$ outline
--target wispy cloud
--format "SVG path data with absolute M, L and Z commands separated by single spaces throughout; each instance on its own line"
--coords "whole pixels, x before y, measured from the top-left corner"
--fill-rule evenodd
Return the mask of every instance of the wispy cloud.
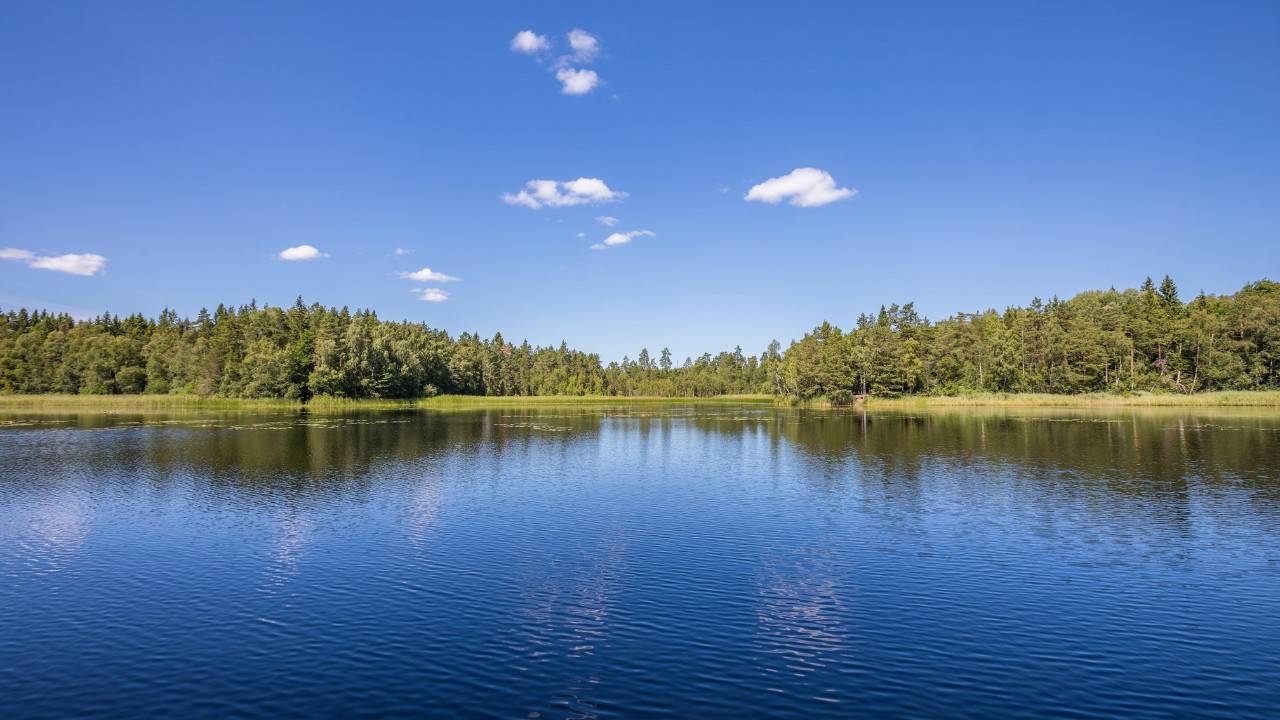
M 410 291 L 420 300 L 426 302 L 433 302 L 437 303 L 447 301 L 449 297 L 449 293 L 443 289 L 437 288 L 415 288 Z
M 531 30 L 522 30 L 515 35 L 511 41 L 510 46 L 511 50 L 518 53 L 527 54 L 534 54 L 548 50 L 551 46 L 549 41 L 546 36 L 536 34 Z
M 607 237 L 600 243 L 591 245 L 590 248 L 596 250 L 605 250 L 631 243 L 633 239 L 640 237 L 651 237 L 656 236 L 654 232 L 646 230 L 637 230 L 626 232 L 617 232 L 612 234 Z
M 29 250 L 14 248 L 2 248 L 0 251 L 0 260 L 10 260 L 26 262 L 33 260 L 36 256 Z
M 394 256 L 405 256 L 414 254 L 415 250 L 406 248 L 396 247 L 394 250 Z
M 81 276 L 90 276 L 101 273 L 104 269 L 107 261 L 105 257 L 90 253 L 79 254 L 75 253 L 52 256 L 39 255 L 28 250 L 17 248 L 2 248 L 0 252 L 0 259 L 25 263 L 32 268 L 59 272 Z
M 619 223 L 619 219 L 615 217 L 605 215 L 607 216 L 598 216 L 594 218 L 596 222 L 606 227 L 614 227 Z
M 399 273 L 399 278 L 421 282 L 459 282 L 460 278 L 431 270 L 430 268 L 425 267 L 416 271 Z
M 567 37 L 570 47 L 573 51 L 572 55 L 562 59 L 564 61 L 570 61 L 580 64 L 587 64 L 591 62 L 599 55 L 600 45 L 598 37 L 582 29 L 574 28 L 567 33 Z
M 837 187 L 834 179 L 829 173 L 816 168 L 806 167 L 796 169 L 786 175 L 769 179 L 752 187 L 744 197 L 745 200 L 776 204 L 785 199 L 792 205 L 800 207 L 817 207 L 857 195 L 857 189 Z
M 544 207 L 560 207 L 615 202 L 627 197 L 627 193 L 611 190 L 604 181 L 597 178 L 580 178 L 571 181 L 531 180 L 517 194 L 505 193 L 501 198 L 508 204 L 524 206 L 535 210 Z
M 278 259 L 286 261 L 307 261 L 327 257 L 329 255 L 310 245 L 305 244 L 287 248 L 278 253 Z

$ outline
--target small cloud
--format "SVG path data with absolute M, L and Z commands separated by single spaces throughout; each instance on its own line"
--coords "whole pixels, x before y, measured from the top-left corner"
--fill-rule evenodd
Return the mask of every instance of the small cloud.
M 525 54 L 533 54 L 550 49 L 550 43 L 546 36 L 539 35 L 530 30 L 522 30 L 515 35 L 511 41 L 510 45 L 510 49 L 515 52 Z
M 328 257 L 328 254 L 322 252 L 313 246 L 304 244 L 299 246 L 286 248 L 277 255 L 279 259 L 287 261 L 307 261 L 321 258 Z
M 394 256 L 405 256 L 414 254 L 415 251 L 413 249 L 409 249 L 398 247 L 394 249 Z
M 66 254 L 58 256 L 40 256 L 33 259 L 30 263 L 30 267 L 83 276 L 91 276 L 100 272 L 105 266 L 106 260 L 103 256 L 95 254 Z
M 834 179 L 829 173 L 816 168 L 799 168 L 786 175 L 769 179 L 752 187 L 744 197 L 745 201 L 757 201 L 775 205 L 783 199 L 789 199 L 790 204 L 800 207 L 816 207 L 854 196 L 858 191 L 850 188 L 838 188 Z
M 501 198 L 508 204 L 524 206 L 535 210 L 544 207 L 560 207 L 615 202 L 627 197 L 627 193 L 611 190 L 604 181 L 597 178 L 579 178 L 575 180 L 561 182 L 550 180 L 530 180 L 517 194 L 505 193 Z
M 438 303 L 447 301 L 449 297 L 449 293 L 443 289 L 437 288 L 415 288 L 410 291 L 421 301 Z
M 605 238 L 604 242 L 591 245 L 590 249 L 603 250 L 628 244 L 635 238 L 640 237 L 652 237 L 656 234 L 647 230 L 635 230 L 637 231 L 621 232 L 614 233 Z
M 589 93 L 599 85 L 600 81 L 598 74 L 594 70 L 566 68 L 556 70 L 556 77 L 562 84 L 561 94 L 572 95 L 583 95 Z
M 461 279 L 431 270 L 430 268 L 425 267 L 417 271 L 399 273 L 400 278 L 421 282 L 457 282 Z
M 557 57 L 550 63 L 549 68 L 562 85 L 561 94 L 576 96 L 588 94 L 603 83 L 597 73 L 584 67 L 592 63 L 601 54 L 601 45 L 598 37 L 580 28 L 573 28 L 566 35 L 571 52 Z M 510 48 L 513 52 L 536 56 L 537 62 L 542 63 L 549 57 L 546 53 L 552 45 L 547 37 L 528 30 L 522 30 L 511 39 Z
M 614 227 L 619 223 L 619 219 L 615 217 L 605 215 L 607 216 L 598 216 L 594 218 L 595 221 L 606 227 Z
M 43 256 L 24 249 L 14 248 L 2 248 L 0 252 L 0 260 L 23 262 L 33 269 L 40 269 L 82 276 L 90 276 L 100 273 L 105 267 L 107 261 L 105 257 L 90 253 L 78 254 L 74 253 L 55 256 Z
M 597 37 L 582 29 L 574 28 L 567 33 L 569 44 L 574 53 L 571 57 L 562 59 L 562 61 L 572 60 L 577 63 L 584 64 L 592 62 L 600 52 L 599 41 Z
M 586 233 L 584 232 L 578 232 L 577 235 L 578 238 L 584 238 L 586 235 Z
M 32 252 L 24 249 L 12 248 L 4 248 L 0 250 L 0 260 L 12 260 L 24 262 L 34 260 L 35 256 Z

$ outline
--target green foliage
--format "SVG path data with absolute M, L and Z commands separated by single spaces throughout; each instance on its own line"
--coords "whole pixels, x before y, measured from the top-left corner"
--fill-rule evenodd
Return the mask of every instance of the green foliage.
M 825 321 L 783 352 L 776 340 L 759 356 L 745 356 L 741 348 L 675 363 L 668 349 L 605 365 L 598 356 L 569 348 L 510 344 L 500 333 L 488 340 L 467 332 L 455 337 L 418 323 L 380 321 L 373 312 L 304 305 L 300 299 L 290 308 L 247 306 L 201 310 L 194 321 L 165 309 L 158 318 L 103 316 L 82 322 L 65 315 L 23 309 L 0 314 L 0 393 L 108 395 L 148 393 L 308 401 L 312 397 L 382 399 L 424 398 L 436 395 L 694 397 L 760 393 L 845 404 L 860 396 L 949 395 L 980 393 L 1113 393 L 1280 389 L 1280 284 L 1263 279 L 1227 296 L 1200 295 L 1184 303 L 1173 280 L 1167 277 L 1158 285 L 1148 278 L 1139 289 L 1084 292 L 1068 300 L 1032 301 L 1028 306 L 961 314 L 933 324 L 920 316 L 912 304 L 883 306 L 875 315 L 861 315 L 849 332 Z
M 790 347 L 781 360 L 779 392 L 801 401 L 820 397 L 838 405 L 858 395 L 890 397 L 909 394 L 1032 393 L 1072 394 L 1097 392 L 1126 393 L 1141 391 L 1188 393 L 1218 390 L 1255 390 L 1280 388 L 1280 284 L 1265 280 L 1247 285 L 1234 295 L 1216 297 L 1203 294 L 1184 304 L 1172 279 L 1166 276 L 1158 287 L 1149 277 L 1138 290 L 1085 292 L 1069 300 L 1032 301 L 1029 307 L 956 315 L 933 325 L 918 316 L 911 305 L 883 307 L 876 317 L 861 316 L 848 334 L 825 322 Z
M 184 394 L 230 398 L 269 398 L 306 401 L 313 397 L 373 399 L 428 398 L 442 393 L 497 396 L 708 396 L 736 393 L 769 392 L 769 373 L 755 357 L 745 358 L 739 350 L 701 358 L 685 367 L 674 367 L 666 349 L 656 361 L 643 349 L 639 361 L 603 364 L 597 355 L 569 349 L 510 344 L 498 333 L 490 341 L 465 332 L 456 338 L 421 324 L 380 321 L 373 312 L 304 305 L 300 299 L 290 308 L 248 306 L 201 311 L 195 320 L 183 319 L 167 309 L 154 321 L 135 314 L 123 319 L 109 315 L 78 323 L 69 316 L 23 309 L 0 314 L 0 394 Z M 781 358 L 775 342 L 770 351 L 774 364 Z

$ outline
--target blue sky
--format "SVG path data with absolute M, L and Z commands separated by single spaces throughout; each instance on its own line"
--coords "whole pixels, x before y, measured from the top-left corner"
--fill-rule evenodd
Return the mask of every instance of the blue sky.
M 1280 5 L 1275 2 L 1129 3 L 469 3 L 446 9 L 423 3 L 56 3 L 11 1 L 0 4 L 0 249 L 0 306 L 35 305 L 85 314 L 198 310 L 202 305 L 307 301 L 374 308 L 381 316 L 547 344 L 565 341 L 611 359 L 668 345 L 679 358 L 741 345 L 754 354 L 775 337 L 785 342 L 825 319 L 845 325 L 883 303 L 913 300 L 931 318 L 1171 274 L 1185 292 L 1229 292 L 1280 267 Z M 809 194 L 781 196 L 768 184 L 747 201 L 751 188 L 801 168 L 821 171 L 796 185 Z M 504 203 L 534 180 L 565 182 L 583 178 L 602 183 L 547 188 L 546 202 Z M 528 55 L 512 49 L 513 38 L 527 29 L 551 46 Z M 425 268 L 460 280 L 420 282 L 398 276 Z M 280 251 L 307 245 L 326 257 L 282 261 Z M 639 232 L 629 243 L 596 250 L 613 232 Z

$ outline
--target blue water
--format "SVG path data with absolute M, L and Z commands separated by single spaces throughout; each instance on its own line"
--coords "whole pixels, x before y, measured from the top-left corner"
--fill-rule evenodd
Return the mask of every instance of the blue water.
M 1280 414 L 1101 413 L 946 413 L 917 416 L 776 410 L 767 406 L 654 408 L 581 408 L 408 413 L 72 417 L 8 416 L 0 422 L 0 717 L 483 717 L 506 718 L 1280 717 Z

